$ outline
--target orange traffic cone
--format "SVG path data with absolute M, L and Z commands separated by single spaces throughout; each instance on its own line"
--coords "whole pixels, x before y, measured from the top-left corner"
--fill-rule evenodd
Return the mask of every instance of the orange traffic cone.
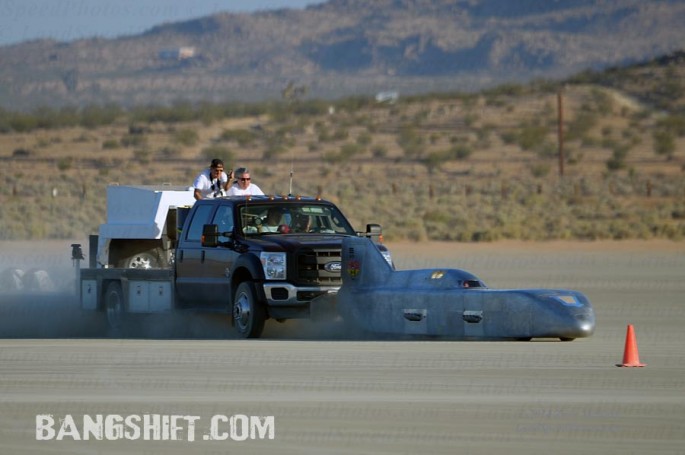
M 629 324 L 627 327 L 627 332 L 626 336 L 623 360 L 623 364 L 618 364 L 615 366 L 624 367 L 643 367 L 647 364 L 640 363 L 638 349 L 635 335 L 633 325 Z

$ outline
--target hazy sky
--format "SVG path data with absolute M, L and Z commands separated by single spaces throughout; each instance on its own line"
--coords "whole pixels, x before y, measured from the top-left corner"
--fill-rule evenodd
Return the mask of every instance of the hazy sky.
M 124 35 L 138 34 L 156 25 L 166 22 L 175 22 L 208 15 L 221 11 L 241 12 L 283 8 L 301 8 L 311 4 L 322 3 L 322 0 L 132 0 L 0 0 L 0 46 L 38 38 L 51 38 L 61 41 L 71 41 L 80 38 L 98 36 L 109 38 Z

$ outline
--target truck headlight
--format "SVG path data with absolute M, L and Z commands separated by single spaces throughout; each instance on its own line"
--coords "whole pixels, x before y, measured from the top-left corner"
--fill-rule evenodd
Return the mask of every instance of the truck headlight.
M 286 253 L 280 252 L 260 252 L 260 258 L 266 280 L 282 280 L 286 279 L 286 268 L 287 266 Z

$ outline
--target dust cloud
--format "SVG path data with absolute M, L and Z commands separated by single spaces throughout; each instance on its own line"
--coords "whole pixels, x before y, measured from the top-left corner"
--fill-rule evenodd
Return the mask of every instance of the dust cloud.
M 88 254 L 85 243 L 65 240 L 41 242 L 22 241 L 16 242 L 0 241 L 0 338 L 137 338 L 160 339 L 234 339 L 240 338 L 233 328 L 228 314 L 205 314 L 194 312 L 180 311 L 170 314 L 148 315 L 132 315 L 125 331 L 112 332 L 108 327 L 104 313 L 81 310 L 77 296 L 76 272 L 75 265 L 71 259 L 71 243 L 82 243 L 84 255 Z M 358 338 L 359 334 L 348 331 L 340 320 L 323 321 L 293 320 L 282 322 L 268 320 L 262 337 L 281 339 L 345 339 Z M 87 262 L 82 261 L 82 267 L 87 266 Z
M 28 241 L 9 242 L 4 240 L 0 245 L 0 338 L 28 338 L 83 337 L 96 336 L 97 318 L 81 312 L 76 296 L 76 287 L 75 270 L 71 260 L 71 243 L 67 241 L 34 242 Z

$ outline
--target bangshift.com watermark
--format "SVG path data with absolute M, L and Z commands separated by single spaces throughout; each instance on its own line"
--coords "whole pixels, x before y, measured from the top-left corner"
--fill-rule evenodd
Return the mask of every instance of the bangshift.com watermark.
M 273 440 L 275 436 L 275 416 L 224 415 L 218 414 L 205 421 L 199 416 L 191 415 L 156 414 L 129 415 L 105 414 L 74 416 L 70 414 L 59 416 L 48 414 L 37 414 L 36 419 L 36 440 L 43 441 L 63 440 L 80 441 L 94 440 L 98 441 L 129 440 L 160 441 L 226 441 Z

